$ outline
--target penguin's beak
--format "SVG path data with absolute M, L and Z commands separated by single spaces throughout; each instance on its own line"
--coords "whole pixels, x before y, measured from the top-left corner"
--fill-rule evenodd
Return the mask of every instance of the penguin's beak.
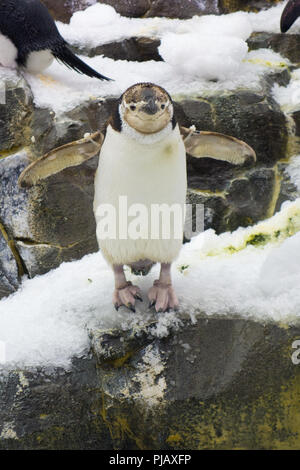
M 158 111 L 159 109 L 154 99 L 150 99 L 146 102 L 148 103 L 142 107 L 142 111 L 147 114 L 151 115 L 155 115 Z

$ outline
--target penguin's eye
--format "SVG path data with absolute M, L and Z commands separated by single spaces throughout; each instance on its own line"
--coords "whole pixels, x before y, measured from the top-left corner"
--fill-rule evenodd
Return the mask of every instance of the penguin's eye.
M 136 108 L 136 106 L 135 105 L 131 105 L 130 108 L 133 112 Z

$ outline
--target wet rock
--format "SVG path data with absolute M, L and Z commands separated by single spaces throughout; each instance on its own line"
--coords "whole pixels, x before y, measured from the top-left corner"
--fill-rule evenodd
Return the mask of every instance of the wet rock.
M 229 13 L 234 12 L 239 10 L 252 11 L 256 12 L 265 9 L 269 8 L 277 4 L 282 0 L 219 0 L 219 5 L 222 13 Z
M 299 419 L 300 369 L 292 359 L 294 352 L 293 343 L 300 335 L 299 327 L 261 323 L 237 317 L 220 318 L 202 316 L 194 325 L 182 315 L 180 327 L 173 325 L 163 338 L 158 337 L 159 325 L 156 321 L 147 325 L 123 331 L 94 329 L 90 332 L 92 353 L 87 352 L 83 357 L 74 359 L 70 370 L 42 368 L 38 370 L 14 370 L 0 377 L 0 449 L 117 449 L 121 450 L 144 449 L 269 449 L 299 449 L 300 433 L 296 424 Z
M 101 99 L 94 99 L 83 103 L 71 110 L 57 116 L 51 109 L 41 108 L 36 109 L 32 121 L 32 135 L 34 138 L 34 142 L 31 142 L 31 151 L 34 156 L 33 158 L 37 158 L 55 148 L 83 137 L 85 133 L 99 130 L 104 131 L 106 123 L 111 113 L 112 108 L 117 100 L 109 98 L 105 100 Z
M 46 273 L 53 269 L 57 268 L 63 262 L 73 261 L 79 259 L 86 254 L 94 252 L 98 250 L 98 246 L 95 237 L 94 233 L 92 233 L 89 238 L 77 241 L 66 246 L 62 246 L 49 243 L 50 244 L 44 244 L 39 242 L 25 241 L 16 241 L 16 247 L 28 274 L 32 278 L 37 275 L 41 275 Z
M 300 48 L 300 34 L 279 34 L 267 33 L 263 32 L 261 33 L 255 33 L 251 35 L 247 42 L 250 50 L 256 50 L 262 48 L 267 48 L 279 53 L 284 57 L 288 58 L 292 63 L 296 64 L 300 62 L 300 56 L 299 52 Z
M 30 88 L 22 77 L 17 73 L 8 69 L 1 68 L 0 77 L 0 152 L 6 152 L 14 148 L 25 145 L 29 142 L 30 136 L 30 127 L 33 111 L 32 94 Z
M 132 0 L 125 2 L 121 0 L 97 0 L 101 3 L 109 4 L 114 7 L 117 12 L 124 16 L 135 17 L 153 17 L 157 16 L 160 17 L 179 18 L 184 19 L 193 17 L 194 15 L 213 14 L 217 14 L 220 12 L 217 0 L 204 0 L 200 2 L 196 0 L 174 0 L 170 2 L 166 0 Z
M 263 91 L 259 92 L 252 92 L 249 90 L 241 90 L 234 92 L 221 92 L 197 98 L 189 99 L 185 98 L 181 99 L 176 99 L 178 118 L 183 120 L 183 125 L 187 126 L 194 125 L 200 130 L 209 130 L 231 135 L 246 142 L 253 147 L 256 152 L 258 163 L 263 163 L 267 165 L 271 165 L 284 156 L 288 140 L 286 119 L 284 114 L 274 100 Z M 260 132 L 263 127 L 264 133 Z
M 217 14 L 228 13 L 240 10 L 253 11 L 258 11 L 276 4 L 280 1 L 278 0 L 203 0 L 199 1 L 195 0 L 175 0 L 171 2 L 167 0 L 132 0 L 125 2 L 121 0 L 98 0 L 98 2 L 108 4 L 114 7 L 118 13 L 124 16 L 135 17 L 154 17 L 154 16 L 185 19 L 193 17 L 194 15 Z
M 45 273 L 62 262 L 78 259 L 88 253 L 98 250 L 95 234 L 95 224 L 92 206 L 94 191 L 94 176 L 98 161 L 97 156 L 79 167 L 67 169 L 29 190 L 21 190 L 17 184 L 18 176 L 28 163 L 56 147 L 80 138 L 87 132 L 104 129 L 108 118 L 116 102 L 115 98 L 90 100 L 69 111 L 57 116 L 49 109 L 35 109 L 31 117 L 28 135 L 30 144 L 27 149 L 7 156 L 0 161 L 1 186 L 0 193 L 3 203 L 0 209 L 0 217 L 23 263 L 25 272 L 32 276 Z M 272 214 L 278 193 L 273 168 L 286 153 L 289 132 L 286 118 L 272 98 L 270 92 L 274 83 L 288 84 L 289 75 L 284 69 L 269 74 L 262 81 L 261 90 L 242 90 L 231 92 L 219 92 L 199 97 L 175 97 L 176 116 L 180 124 L 186 126 L 195 125 L 197 129 L 221 132 L 237 137 L 252 145 L 257 154 L 257 178 L 250 172 L 253 165 L 233 166 L 228 163 L 205 158 L 199 159 L 188 156 L 188 184 L 194 199 L 205 205 L 205 228 L 214 228 L 218 233 L 236 228 L 240 225 L 248 225 Z
M 201 205 L 204 209 L 204 224 L 203 229 L 206 230 L 212 228 L 216 231 L 217 234 L 227 231 L 229 229 L 225 215 L 229 213 L 230 209 L 229 203 L 224 195 L 225 194 L 219 194 L 207 191 L 204 191 L 189 189 L 187 195 L 187 203 L 192 205 L 194 211 L 196 210 L 196 205 Z M 195 216 L 196 212 L 194 212 L 192 215 L 193 224 L 196 220 Z M 191 237 L 186 234 L 187 240 Z M 196 228 L 194 225 L 194 231 Z
M 299 192 L 295 184 L 291 181 L 290 177 L 286 171 L 286 164 L 282 163 L 278 165 L 278 175 L 280 179 L 280 189 L 277 201 L 276 203 L 275 212 L 279 211 L 283 202 L 288 201 L 288 200 L 293 201 L 299 197 Z
M 123 16 L 132 17 L 153 17 L 157 16 L 161 17 L 178 18 L 184 19 L 193 17 L 194 15 L 217 14 L 228 13 L 240 10 L 253 11 L 258 11 L 276 4 L 279 0 L 188 0 L 174 0 L 171 2 L 167 0 L 127 0 L 126 2 L 122 0 L 98 0 L 98 3 L 108 4 L 115 8 L 116 11 Z M 89 6 L 97 2 L 97 0 L 41 0 L 49 10 L 54 19 L 68 23 L 71 17 L 74 12 L 85 9 Z
M 274 169 L 255 169 L 248 173 L 245 178 L 233 180 L 227 193 L 226 198 L 231 207 L 230 213 L 224 217 L 230 230 L 235 230 L 240 226 L 248 226 L 273 215 L 275 209 L 272 204 L 273 196 L 276 190 L 276 182 Z
M 14 257 L 10 247 L 9 248 L 7 237 L 3 227 L 0 226 L 0 289 L 0 299 L 7 296 L 16 291 L 19 285 L 19 276 L 17 263 L 15 257 Z

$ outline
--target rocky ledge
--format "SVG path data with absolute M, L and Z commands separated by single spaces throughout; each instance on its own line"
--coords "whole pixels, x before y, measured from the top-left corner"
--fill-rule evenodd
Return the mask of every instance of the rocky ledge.
M 160 330 L 157 322 L 128 331 L 111 330 L 107 331 L 94 330 L 90 332 L 91 348 L 84 357 L 74 359 L 71 370 L 15 370 L 1 376 L 0 398 L 0 449 L 230 449 L 298 449 L 300 444 L 299 415 L 300 385 L 300 365 L 293 364 L 292 355 L 296 358 L 293 342 L 300 338 L 300 330 L 298 326 L 263 324 L 240 318 L 203 317 L 195 323 L 182 319 L 180 325 L 174 325 L 165 337 L 157 336 Z

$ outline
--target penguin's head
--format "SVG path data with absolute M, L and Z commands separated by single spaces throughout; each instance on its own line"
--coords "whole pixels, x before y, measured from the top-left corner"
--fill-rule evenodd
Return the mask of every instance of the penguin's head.
M 167 92 L 163 88 L 151 83 L 139 83 L 128 88 L 122 96 L 121 99 L 120 110 L 122 119 L 132 128 L 142 134 L 153 134 L 161 131 L 169 124 L 173 117 L 173 106 L 171 98 Z

